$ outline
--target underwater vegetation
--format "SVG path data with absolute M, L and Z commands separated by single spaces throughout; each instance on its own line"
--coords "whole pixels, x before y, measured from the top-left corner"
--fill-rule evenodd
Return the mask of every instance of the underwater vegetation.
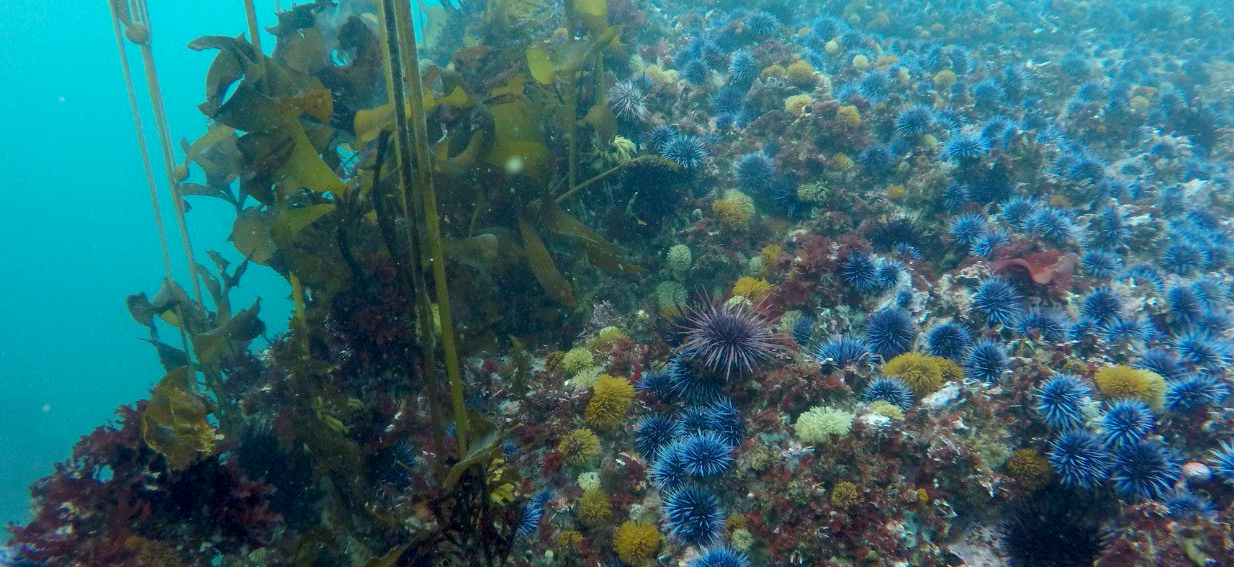
M 124 407 L 33 488 L 32 521 L 13 527 L 4 562 L 68 567 L 255 565 L 307 567 L 646 565 L 892 565 L 1133 566 L 1234 565 L 1228 534 L 1234 505 L 1234 252 L 1232 182 L 1234 115 L 1229 91 L 1232 8 L 1197 2 L 716 2 L 477 0 L 418 4 L 414 26 L 406 2 L 305 2 L 279 13 L 276 27 L 217 30 L 189 46 L 212 55 L 197 137 L 165 145 L 177 223 L 198 221 L 184 203 L 225 203 L 236 212 L 228 226 L 192 227 L 227 237 L 236 250 L 198 252 L 182 280 L 151 274 L 152 289 L 125 302 L 164 370 L 146 399 Z M 295 312 L 285 333 L 268 332 L 260 303 L 231 304 L 248 270 L 270 270 L 285 281 Z M 111 2 L 123 53 L 149 48 L 144 12 Z

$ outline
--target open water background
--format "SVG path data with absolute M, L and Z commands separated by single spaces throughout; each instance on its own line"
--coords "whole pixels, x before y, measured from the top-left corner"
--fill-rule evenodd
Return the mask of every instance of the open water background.
M 106 0 L 0 0 L 0 165 L 0 366 L 0 522 L 26 522 L 29 505 L 29 485 L 67 457 L 75 440 L 111 418 L 116 407 L 145 397 L 162 372 L 143 328 L 131 320 L 124 305 L 125 296 L 136 292 L 157 293 L 163 273 L 155 228 Z M 193 52 L 184 46 L 198 35 L 235 35 L 245 31 L 243 4 L 238 0 L 150 0 L 154 50 L 173 137 L 192 140 L 205 131 L 205 120 L 195 107 L 203 98 L 204 76 L 216 52 Z M 287 285 L 267 268 L 252 266 L 232 299 L 234 305 L 249 305 L 258 293 L 263 297 L 262 316 L 273 334 L 283 327 L 289 314 Z M 234 248 L 225 239 L 233 213 L 230 205 L 194 197 L 189 222 L 199 262 L 209 263 L 202 252 L 213 247 L 236 260 Z M 186 270 L 165 185 L 158 186 L 178 278 L 184 285 Z M 274 25 L 274 0 L 256 0 L 262 25 Z M 153 117 L 143 117 L 153 142 Z M 140 66 L 137 50 L 131 50 L 130 63 Z M 155 175 L 162 179 L 162 163 L 155 162 Z M 139 86 L 139 102 L 147 102 L 145 90 Z

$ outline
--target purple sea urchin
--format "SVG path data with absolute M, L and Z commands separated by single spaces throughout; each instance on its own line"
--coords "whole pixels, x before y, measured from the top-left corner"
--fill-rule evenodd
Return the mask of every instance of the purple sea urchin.
M 706 163 L 710 156 L 706 146 L 700 138 L 684 134 L 677 134 L 668 139 L 660 149 L 660 156 L 677 164 L 685 170 L 694 170 L 700 168 Z
M 699 433 L 686 438 L 681 441 L 682 463 L 691 476 L 698 477 L 707 477 L 716 476 L 724 472 L 733 461 L 732 454 L 733 447 L 719 436 L 713 433 Z
M 866 358 L 870 355 L 866 342 L 859 338 L 841 336 L 832 338 L 819 345 L 815 352 L 815 359 L 824 367 L 830 366 L 841 368 L 852 365 Z
M 957 322 L 946 322 L 934 327 L 927 336 L 926 340 L 928 352 L 932 355 L 947 358 L 953 361 L 960 361 L 972 347 L 972 334 L 967 328 Z
M 982 314 L 991 325 L 998 324 L 1009 326 L 1014 325 L 1022 315 L 1021 296 L 1009 280 L 999 278 L 992 278 L 983 281 L 973 295 L 973 308 Z
M 685 347 L 690 356 L 700 361 L 712 371 L 722 373 L 726 378 L 734 373 L 749 372 L 760 362 L 769 358 L 782 348 L 776 343 L 772 323 L 748 308 L 739 305 L 733 307 L 712 305 L 693 312 L 686 323 L 687 337 Z
M 773 185 L 776 175 L 776 169 L 773 159 L 761 150 L 743 155 L 736 162 L 733 169 L 733 175 L 739 186 L 745 189 L 757 191 L 764 191 Z
M 639 122 L 646 121 L 650 114 L 646 106 L 646 93 L 633 81 L 619 81 L 610 87 L 607 94 L 610 108 L 615 116 L 620 119 L 632 122 Z
M 1107 446 L 1116 448 L 1132 444 L 1142 439 L 1151 431 L 1154 421 L 1152 411 L 1148 404 L 1142 400 L 1135 398 L 1120 398 L 1111 403 L 1109 409 L 1103 417 L 1101 422 L 1104 430 L 1103 435 Z

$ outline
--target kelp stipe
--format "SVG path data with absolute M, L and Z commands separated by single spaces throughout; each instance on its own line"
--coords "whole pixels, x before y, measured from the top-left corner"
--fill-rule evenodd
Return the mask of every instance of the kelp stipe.
M 386 0 L 380 0 L 379 11 L 385 43 L 386 82 L 394 107 L 396 123 L 396 149 L 407 230 L 408 249 L 415 251 L 415 230 L 422 223 L 428 239 L 427 261 L 431 262 L 441 330 L 440 337 L 449 384 L 460 453 L 467 454 L 467 416 L 450 305 L 441 232 L 429 153 L 423 101 L 424 93 L 418 68 L 416 37 L 407 5 Z M 433 312 L 425 290 L 420 286 L 420 319 L 423 323 Z M 404 152 L 409 145 L 414 149 L 417 179 L 414 186 L 411 182 L 411 169 Z M 418 211 L 411 204 L 415 192 L 421 197 L 420 219 L 412 216 Z M 432 376 L 434 369 L 428 366 L 432 361 L 426 345 L 425 376 Z M 412 265 L 416 270 L 425 257 L 412 254 Z M 422 340 L 431 346 L 430 334 L 424 334 L 422 329 Z M 407 114 L 408 95 L 410 99 L 411 118 Z
M 112 23 L 144 171 L 151 199 L 165 275 L 163 289 L 168 291 L 180 289 L 174 282 L 167 235 L 160 210 L 157 187 L 152 167 L 124 40 L 130 41 L 140 50 L 152 114 L 155 118 L 159 147 L 167 185 L 170 192 L 196 305 L 204 305 L 199 274 L 206 270 L 196 263 L 185 217 L 184 195 L 179 185 L 187 171 L 176 166 L 158 75 L 151 46 L 152 29 L 145 0 L 134 0 L 131 5 L 125 0 L 110 0 L 109 5 Z M 151 331 L 151 342 L 160 349 L 160 358 L 169 374 L 160 383 L 160 387 L 171 387 L 168 381 L 172 375 L 181 370 L 187 374 L 182 384 L 190 390 L 194 390 L 196 371 L 202 371 L 207 386 L 216 396 L 216 412 L 221 428 L 225 431 L 231 429 L 236 415 L 228 403 L 218 374 L 208 364 L 194 365 L 192 356 L 198 347 L 196 338 L 186 324 L 186 302 L 176 301 L 163 309 L 174 311 L 182 347 L 180 351 L 159 342 L 152 318 L 147 325 Z M 135 315 L 139 322 L 144 322 L 145 313 L 155 314 L 154 310 L 147 308 L 130 296 L 129 307 L 138 310 Z

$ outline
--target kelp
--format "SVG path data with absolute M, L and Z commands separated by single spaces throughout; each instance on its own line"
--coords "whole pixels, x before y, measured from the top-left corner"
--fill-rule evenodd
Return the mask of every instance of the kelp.
M 505 102 L 489 107 L 493 119 L 495 140 L 487 160 L 489 164 L 498 168 L 508 168 L 513 165 L 522 173 L 531 177 L 541 184 L 549 182 L 552 169 L 549 152 L 544 140 L 544 131 L 540 126 L 542 116 L 537 107 L 524 96 L 524 78 L 516 74 L 505 86 L 492 90 L 492 98 L 504 97 Z
M 554 200 L 547 200 L 544 205 L 536 201 L 531 208 L 533 212 L 538 212 L 543 225 L 557 235 L 576 238 L 583 246 L 591 263 L 611 273 L 620 273 L 635 275 L 642 273 L 644 268 L 628 261 L 628 252 L 622 247 L 609 242 L 563 209 Z
M 600 35 L 608 26 L 607 0 L 572 0 L 574 9 L 580 18 L 594 35 Z
M 525 216 L 520 214 L 518 220 L 519 229 L 529 264 L 534 275 L 541 286 L 551 299 L 563 305 L 572 306 L 576 305 L 576 301 L 568 283 L 557 269 L 548 251 L 539 235 Z
M 151 393 L 150 401 L 142 419 L 142 434 L 146 443 L 166 458 L 169 467 L 174 470 L 182 470 L 196 462 L 213 454 L 221 437 L 206 418 L 210 413 L 209 400 L 194 391 L 189 381 L 188 367 L 181 367 L 171 371 L 162 378 Z
M 285 208 L 280 210 L 270 226 L 270 237 L 279 247 L 285 249 L 291 247 L 294 238 L 303 230 L 325 215 L 335 210 L 337 205 L 324 203 L 295 208 Z
M 353 144 L 356 148 L 363 148 L 375 139 L 381 131 L 391 132 L 393 128 L 394 111 L 393 103 L 388 103 L 375 108 L 358 110 L 355 115 L 353 126 L 353 130 L 356 134 L 356 138 Z M 426 112 L 430 111 L 443 104 L 466 109 L 470 103 L 469 97 L 461 87 L 455 87 L 449 95 L 438 98 L 429 93 L 425 95 L 424 105 Z M 410 102 L 406 106 L 406 112 L 411 113 Z
M 268 265 L 279 248 L 270 234 L 274 215 L 260 207 L 250 207 L 239 212 L 233 223 L 229 238 L 241 254 L 249 260 L 257 264 Z
M 442 482 L 442 487 L 448 491 L 454 489 L 467 471 L 473 467 L 487 468 L 490 463 L 502 455 L 502 442 L 510 436 L 516 428 L 498 428 L 488 420 L 474 413 L 469 419 L 470 429 L 469 436 L 474 439 L 467 453 L 459 458 Z
M 134 320 L 152 331 L 149 339 L 169 373 L 154 393 L 160 408 L 150 417 L 149 442 L 178 467 L 218 450 L 218 440 L 268 416 L 258 406 L 279 402 L 273 426 L 310 464 L 329 531 L 309 531 L 297 539 L 306 546 L 365 546 L 347 562 L 370 567 L 417 564 L 449 554 L 497 566 L 512 550 L 519 506 L 510 467 L 502 467 L 500 446 L 510 433 L 463 409 L 463 380 L 454 360 L 508 339 L 514 351 L 500 370 L 510 384 L 524 383 L 532 368 L 531 357 L 516 322 L 486 325 L 504 316 L 501 301 L 531 301 L 541 322 L 564 316 L 580 303 L 587 263 L 606 272 L 632 276 L 643 272 L 624 249 L 587 225 L 600 216 L 575 196 L 605 179 L 577 159 L 607 148 L 617 127 L 604 95 L 601 57 L 622 31 L 609 23 L 605 1 L 579 0 L 565 5 L 570 32 L 566 41 L 480 42 L 432 59 L 451 66 L 420 65 L 408 16 L 386 0 L 397 21 L 383 20 L 384 42 L 358 17 L 339 25 L 316 16 L 329 2 L 298 6 L 279 15 L 272 56 L 240 37 L 206 36 L 191 43 L 193 50 L 216 50 L 199 108 L 211 122 L 200 138 L 183 141 L 176 185 L 183 194 L 226 201 L 237 211 L 228 236 L 244 260 L 234 268 L 215 253 L 213 267 L 192 266 L 209 298 L 195 299 L 169 279 L 152 300 L 138 293 L 127 302 Z M 375 427 L 391 417 L 381 411 L 420 403 L 438 429 L 447 425 L 441 368 L 450 379 L 458 446 L 429 447 L 437 474 L 389 503 L 371 494 L 372 454 L 390 447 Z M 264 334 L 259 301 L 232 307 L 229 295 L 250 263 L 269 267 L 287 279 L 296 307 L 289 334 L 272 340 L 260 360 L 245 351 Z M 477 35 L 447 25 L 453 18 L 480 11 L 476 0 L 425 7 L 424 45 Z M 489 0 L 489 22 L 538 27 L 556 3 L 544 0 Z M 458 291 L 470 334 L 453 352 L 449 295 Z M 364 342 L 393 322 L 414 327 L 393 332 L 398 349 L 364 351 Z M 160 321 L 186 334 L 189 343 L 180 350 L 158 341 Z M 475 289 L 535 278 L 540 286 L 514 286 L 511 295 L 471 295 Z M 398 401 L 374 411 L 374 388 L 357 374 L 379 372 L 382 394 Z M 277 384 L 250 400 L 254 376 L 231 372 L 278 373 Z M 403 522 L 395 501 L 428 511 L 423 525 Z M 415 306 L 416 314 L 379 312 L 390 305 Z M 378 75 L 390 64 L 391 80 L 384 93 Z M 314 564 L 309 550 L 292 564 Z
M 249 308 L 234 313 L 229 300 L 230 291 L 238 286 L 248 264 L 247 259 L 231 271 L 228 261 L 215 251 L 207 251 L 215 266 L 214 272 L 199 264 L 195 265 L 196 275 L 210 296 L 213 310 L 193 299 L 174 281 L 166 280 L 152 300 L 143 293 L 131 295 L 125 301 L 134 320 L 148 328 L 151 335 L 148 340 L 156 349 L 161 363 L 167 371 L 182 367 L 189 368 L 189 359 L 186 352 L 161 342 L 154 322 L 156 318 L 179 330 L 198 361 L 191 368 L 202 373 L 206 388 L 214 395 L 221 432 L 228 433 L 235 427 L 238 412 L 224 376 L 215 364 L 220 357 L 246 351 L 251 341 L 264 334 L 265 326 L 259 317 L 259 299 Z
M 448 179 L 460 177 L 467 168 L 478 167 L 483 163 L 507 176 L 532 181 L 545 195 L 558 177 L 542 124 L 558 122 L 563 130 L 573 130 L 574 120 L 543 92 L 537 92 L 537 98 L 546 99 L 548 105 L 535 103 L 528 95 L 524 75 L 516 73 L 482 96 L 471 95 L 472 103 L 464 106 L 486 118 L 469 124 L 479 124 L 481 129 L 466 131 L 452 130 L 436 148 L 436 171 Z M 556 266 L 543 237 L 550 235 L 578 241 L 584 246 L 588 260 L 601 269 L 616 273 L 638 274 L 640 269 L 628 261 L 625 250 L 608 242 L 556 205 L 545 207 L 547 214 L 541 214 L 537 199 L 520 205 L 525 211 L 519 223 L 518 232 L 528 266 L 548 297 L 561 305 L 571 306 L 576 303 L 567 281 Z M 577 74 L 589 58 L 593 58 L 620 33 L 620 27 L 607 27 L 598 38 L 570 42 L 553 52 L 564 63 L 555 66 L 544 48 L 535 44 L 524 53 L 528 68 L 539 89 Z M 612 137 L 616 123 L 602 98 L 579 123 L 593 128 L 602 139 Z M 375 131 L 374 115 L 361 110 L 357 115 L 357 133 Z M 469 234 L 480 221 L 480 212 L 487 202 L 483 192 L 476 192 Z
M 192 341 L 195 354 L 201 364 L 211 364 L 220 354 L 230 354 L 247 347 L 248 343 L 262 334 L 266 327 L 258 317 L 261 299 L 257 299 L 252 306 L 218 322 L 215 327 L 207 331 L 193 335 Z
M 273 181 L 280 182 L 284 176 L 301 187 L 317 191 L 339 191 L 347 187 L 321 157 L 321 150 L 314 146 L 304 129 L 296 118 L 303 113 L 313 117 L 330 116 L 328 92 L 318 88 L 299 96 L 277 99 L 269 97 L 243 83 L 213 117 L 218 123 L 247 132 L 241 139 L 256 137 L 262 142 L 250 140 L 246 146 L 250 163 L 264 163 L 272 170 Z M 272 156 L 277 159 L 265 161 Z
M 552 9 L 552 2 L 548 0 L 489 0 L 484 12 L 487 26 L 507 30 L 507 33 L 518 33 L 518 30 L 527 28 L 543 21 Z

